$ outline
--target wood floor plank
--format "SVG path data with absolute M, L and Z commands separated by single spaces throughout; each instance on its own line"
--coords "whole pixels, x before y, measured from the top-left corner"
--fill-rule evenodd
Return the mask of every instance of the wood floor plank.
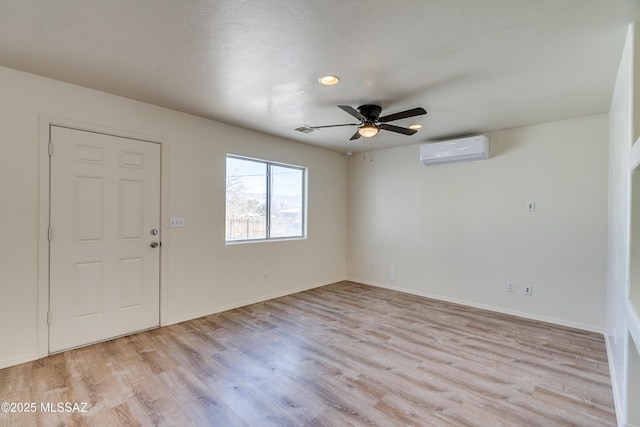
M 602 335 L 457 305 L 350 282 L 339 283 L 51 356 L 40 360 L 0 370 L 0 402 L 38 404 L 36 413 L 0 412 L 0 426 L 134 426 L 399 426 L 616 426 L 606 351 Z M 86 403 L 86 412 L 43 411 L 58 402 Z

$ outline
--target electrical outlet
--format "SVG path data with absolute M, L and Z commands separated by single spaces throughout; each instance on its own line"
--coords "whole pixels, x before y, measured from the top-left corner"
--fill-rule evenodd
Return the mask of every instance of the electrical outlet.
M 508 284 L 507 282 L 506 291 L 509 292 L 514 292 L 514 284 L 513 282 L 509 282 Z
M 375 263 L 371 262 L 369 264 L 369 270 L 374 270 L 374 264 Z
M 265 281 L 269 281 L 269 274 L 268 272 L 264 272 L 263 276 L 263 280 Z
M 528 285 L 525 285 L 524 288 L 524 295 L 529 296 L 533 295 L 532 294 L 532 286 Z

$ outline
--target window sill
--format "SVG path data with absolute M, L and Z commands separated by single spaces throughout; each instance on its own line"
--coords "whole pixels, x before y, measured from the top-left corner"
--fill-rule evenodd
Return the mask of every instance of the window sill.
M 241 240 L 237 240 L 225 241 L 225 245 L 236 245 L 256 243 L 262 243 L 283 242 L 303 240 L 307 240 L 307 236 L 302 236 L 300 237 L 285 237 L 281 238 L 261 239 Z

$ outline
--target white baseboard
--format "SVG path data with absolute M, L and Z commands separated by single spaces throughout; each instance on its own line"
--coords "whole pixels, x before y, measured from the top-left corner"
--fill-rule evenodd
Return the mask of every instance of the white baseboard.
M 481 304 L 471 301 L 457 299 L 401 287 L 351 277 L 347 277 L 347 280 L 368 285 L 387 289 L 424 297 L 476 308 L 519 317 L 558 325 L 603 334 L 605 330 L 590 325 L 544 316 L 540 316 L 535 314 L 513 310 L 503 308 L 489 305 Z
M 1 369 L 33 361 L 39 359 L 40 357 L 37 352 L 32 352 L 34 353 L 29 353 L 21 356 L 9 359 L 0 360 L 0 369 Z
M 345 276 L 339 278 L 307 285 L 301 287 L 290 289 L 286 291 L 264 295 L 258 297 L 252 298 L 223 306 L 213 308 L 209 310 L 202 311 L 169 318 L 165 326 L 183 322 L 210 315 L 258 303 L 308 290 L 313 289 L 346 280 Z

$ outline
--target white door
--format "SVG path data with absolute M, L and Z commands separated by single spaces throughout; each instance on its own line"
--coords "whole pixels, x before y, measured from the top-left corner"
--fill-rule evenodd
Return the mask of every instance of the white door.
M 159 280 L 160 242 L 159 230 L 160 218 L 160 144 L 59 127 L 51 126 L 50 228 L 50 275 L 49 352 L 55 352 L 158 326 L 159 322 Z

